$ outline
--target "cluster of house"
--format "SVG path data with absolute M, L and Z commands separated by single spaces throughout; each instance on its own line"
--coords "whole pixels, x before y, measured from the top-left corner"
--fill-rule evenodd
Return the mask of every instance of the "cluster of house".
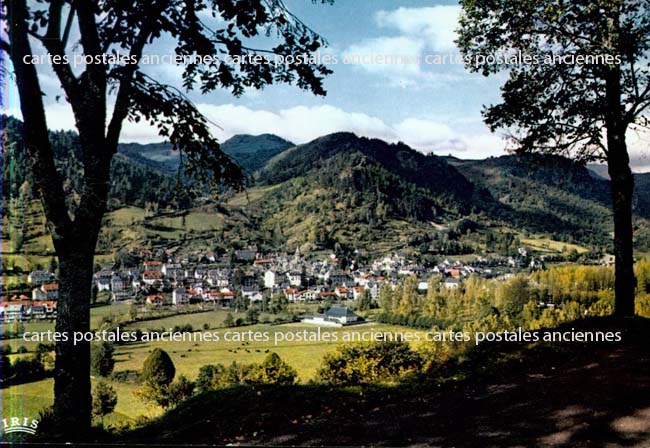
M 56 283 L 54 274 L 46 271 L 37 270 L 32 272 L 27 276 L 27 281 L 33 286 L 31 298 L 25 295 L 15 295 L 11 297 L 10 301 L 4 301 L 0 302 L 0 322 L 8 322 L 25 321 L 34 319 L 39 320 L 52 320 L 56 318 L 59 285 Z
M 155 255 L 148 251 L 138 253 L 144 261 L 135 266 L 117 270 L 105 268 L 95 273 L 95 284 L 98 291 L 109 291 L 115 303 L 129 303 L 139 296 L 152 306 L 208 303 L 223 307 L 231 307 L 235 298 L 240 297 L 252 303 L 261 302 L 264 298 L 282 294 L 290 302 L 305 302 L 357 300 L 365 294 L 377 302 L 382 285 L 397 286 L 404 276 L 415 276 L 419 279 L 418 290 L 425 291 L 428 287 L 428 279 L 432 276 L 439 276 L 444 287 L 449 289 L 458 288 L 466 277 L 473 274 L 489 277 L 506 277 L 521 265 L 513 259 L 478 259 L 470 263 L 446 260 L 433 267 L 425 267 L 408 259 L 405 254 L 395 253 L 375 260 L 367 266 L 356 266 L 353 262 L 347 270 L 340 269 L 336 255 L 332 254 L 320 260 L 306 260 L 297 248 L 293 255 L 274 253 L 260 253 L 255 246 L 243 250 L 235 251 L 233 255 L 217 257 L 213 252 L 201 255 L 178 257 L 169 252 L 158 251 Z

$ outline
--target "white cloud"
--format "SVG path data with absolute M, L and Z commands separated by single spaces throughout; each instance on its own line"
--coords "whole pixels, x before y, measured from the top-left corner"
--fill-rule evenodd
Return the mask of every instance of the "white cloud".
M 380 27 L 395 28 L 405 35 L 417 37 L 425 41 L 427 49 L 437 52 L 445 52 L 453 50 L 457 47 L 454 42 L 460 14 L 460 6 L 454 5 L 440 6 L 417 8 L 407 8 L 403 7 L 390 11 L 378 11 L 375 16 L 375 20 Z
M 415 38 L 401 36 L 399 37 L 389 37 L 364 40 L 358 44 L 350 46 L 343 54 L 344 62 L 360 66 L 372 73 L 384 74 L 390 77 L 396 77 L 402 81 L 406 81 L 410 84 L 414 83 L 412 79 L 421 75 L 419 59 L 424 49 L 424 42 Z
M 389 11 L 378 11 L 375 15 L 375 22 L 379 28 L 391 30 L 397 34 L 368 39 L 350 46 L 343 53 L 344 57 L 371 55 L 392 58 L 392 63 L 363 62 L 358 65 L 367 72 L 384 76 L 391 85 L 422 87 L 461 80 L 466 81 L 476 78 L 468 76 L 463 67 L 456 59 L 448 56 L 456 55 L 458 51 L 454 42 L 460 13 L 460 6 L 433 6 L 435 7 L 411 8 L 402 7 Z M 425 55 L 444 55 L 447 62 L 433 65 L 434 59 L 428 59 Z M 407 58 L 418 62 L 404 64 L 402 58 Z
M 301 143 L 309 141 L 326 134 L 342 131 L 354 132 L 363 135 L 370 135 L 389 139 L 394 131 L 380 119 L 361 113 L 347 112 L 335 107 L 328 105 L 310 107 L 298 106 L 274 112 L 263 110 L 253 110 L 246 107 L 229 104 L 216 106 L 207 104 L 200 104 L 198 109 L 223 129 L 212 129 L 222 140 L 236 134 L 245 133 L 255 134 L 272 133 L 297 143 Z
M 454 127 L 452 123 L 447 123 L 417 118 L 408 118 L 394 124 L 389 124 L 377 117 L 361 113 L 350 112 L 328 105 L 308 107 L 300 106 L 273 112 L 265 110 L 253 110 L 243 106 L 227 105 L 218 106 L 203 104 L 198 107 L 212 121 L 218 124 L 222 129 L 214 127 L 213 131 L 223 140 L 240 133 L 254 134 L 272 133 L 298 144 L 307 142 L 324 135 L 335 132 L 348 131 L 363 136 L 380 139 L 391 142 L 401 141 L 412 147 L 425 153 L 452 154 L 464 157 L 477 158 L 503 154 L 505 142 L 497 136 L 488 133 L 480 134 L 466 133 L 463 125 Z
M 468 133 L 463 123 L 447 123 L 431 120 L 411 117 L 390 125 L 378 117 L 362 113 L 346 111 L 330 105 L 309 106 L 298 106 L 277 111 L 254 109 L 238 105 L 230 104 L 223 105 L 199 104 L 198 109 L 216 125 L 211 128 L 214 134 L 221 142 L 237 134 L 253 134 L 272 133 L 298 144 L 305 143 L 324 135 L 336 132 L 348 131 L 358 135 L 393 142 L 401 141 L 414 148 L 426 153 L 432 152 L 443 155 L 450 154 L 465 158 L 478 158 L 503 154 L 505 142 L 497 136 L 487 133 Z M 134 142 L 145 143 L 158 142 L 162 140 L 154 127 L 145 122 L 133 123 L 125 121 L 120 142 Z M 75 126 L 71 109 L 67 103 L 49 104 L 46 110 L 49 128 L 55 130 L 74 130 Z M 14 109 L 4 110 L 19 117 L 18 111 Z

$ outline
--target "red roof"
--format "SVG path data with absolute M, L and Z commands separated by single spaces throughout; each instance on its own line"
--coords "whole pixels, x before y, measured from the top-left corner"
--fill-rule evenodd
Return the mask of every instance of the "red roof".
M 149 271 L 149 270 L 143 272 L 143 278 L 150 279 L 161 279 L 162 277 L 162 273 L 159 271 Z
M 57 283 L 52 283 L 48 284 L 44 284 L 43 283 L 42 288 L 44 292 L 54 291 L 58 291 L 59 287 L 59 284 Z

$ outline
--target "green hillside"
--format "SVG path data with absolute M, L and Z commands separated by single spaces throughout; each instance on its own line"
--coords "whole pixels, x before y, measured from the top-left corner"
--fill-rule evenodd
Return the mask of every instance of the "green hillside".
M 562 157 L 535 156 L 526 158 L 510 156 L 473 161 L 424 155 L 403 144 L 391 144 L 375 139 L 361 138 L 349 133 L 335 133 L 298 146 L 271 134 L 235 136 L 221 145 L 255 179 L 246 192 L 234 195 L 226 191 L 216 203 L 200 188 L 177 188 L 178 155 L 165 144 L 122 144 L 113 164 L 109 207 L 97 252 L 107 258 L 124 248 L 147 244 L 194 250 L 221 249 L 225 252 L 254 243 L 265 249 L 304 247 L 313 250 L 364 251 L 372 255 L 400 249 L 423 255 L 457 255 L 467 253 L 512 252 L 521 243 L 540 248 L 576 248 L 577 252 L 608 249 L 612 230 L 608 181 Z M 19 265 L 46 264 L 53 253 L 39 206 L 35 200 L 19 121 L 9 117 L 4 122 L 5 130 L 2 186 L 4 194 L 3 253 L 20 255 Z M 59 171 L 69 179 L 65 186 L 69 201 L 74 202 L 80 187 L 81 166 L 76 133 L 55 131 L 52 136 Z M 650 244 L 650 174 L 638 175 L 635 201 L 637 247 L 645 251 Z
M 221 145 L 221 149 L 227 154 L 233 157 L 246 173 L 251 174 L 260 169 L 271 159 L 289 148 L 294 146 L 294 144 L 277 136 L 270 134 L 263 134 L 258 136 L 246 135 L 236 135 L 226 141 Z
M 562 241 L 596 245 L 608 245 L 613 227 L 609 205 L 609 190 L 608 181 L 594 177 L 586 168 L 577 165 L 565 158 L 554 156 L 532 156 L 528 157 L 505 156 L 477 161 L 453 160 L 449 162 L 476 184 L 488 189 L 503 207 L 498 212 L 504 221 L 510 221 L 514 227 L 549 233 L 554 238 Z
M 294 144 L 277 136 L 270 134 L 263 134 L 258 136 L 248 135 L 236 135 L 221 144 L 220 149 L 234 159 L 244 170 L 247 174 L 251 175 L 256 171 L 263 167 L 266 162 L 278 154 L 295 145 Z M 166 143 L 140 144 L 136 143 L 120 144 L 119 153 L 135 162 L 172 175 L 177 172 L 180 158 L 178 152 L 173 150 L 170 144 Z

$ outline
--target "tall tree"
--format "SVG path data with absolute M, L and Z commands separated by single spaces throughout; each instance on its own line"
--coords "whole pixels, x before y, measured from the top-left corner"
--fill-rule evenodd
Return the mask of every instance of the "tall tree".
M 632 203 L 634 184 L 626 141 L 628 130 L 648 127 L 648 108 L 650 104 L 650 74 L 648 63 L 650 52 L 650 0 L 461 0 L 462 10 L 458 42 L 468 68 L 487 76 L 506 71 L 509 77 L 501 89 L 503 103 L 484 108 L 484 118 L 490 129 L 507 129 L 518 153 L 533 152 L 560 154 L 582 161 L 602 161 L 607 162 L 611 183 L 615 230 L 614 245 L 616 263 L 615 298 L 615 313 L 620 316 L 632 316 L 634 312 L 634 293 Z
M 56 330 L 61 332 L 88 331 L 93 257 L 102 218 L 106 210 L 111 159 L 116 152 L 124 120 L 148 122 L 181 153 L 185 174 L 213 186 L 222 185 L 241 188 L 243 175 L 240 168 L 219 149 L 218 142 L 210 134 L 208 122 L 184 93 L 149 76 L 143 68 L 143 56 L 151 43 L 164 38 L 177 57 L 185 57 L 182 84 L 188 90 L 197 89 L 204 93 L 224 87 L 239 96 L 248 88 L 260 88 L 273 83 L 289 83 L 319 95 L 325 95 L 322 82 L 330 70 L 308 58 L 296 64 L 276 63 L 275 56 L 313 55 L 325 42 L 287 10 L 281 0 L 144 0 L 138 1 L 106 0 L 40 0 L 36 2 L 13 0 L 2 4 L 2 37 L 0 47 L 9 57 L 18 91 L 25 132 L 24 138 L 36 190 L 40 196 L 59 263 L 59 300 Z M 55 167 L 39 76 L 40 66 L 33 63 L 34 57 L 50 54 L 53 69 L 71 107 L 79 137 L 84 175 L 77 201 L 65 197 L 63 174 Z M 91 425 L 90 345 L 60 341 L 56 345 L 55 391 L 54 410 L 64 432 L 78 434 Z M 78 41 L 68 45 L 69 37 L 79 35 Z M 252 47 L 268 41 L 264 49 Z M 75 59 L 84 58 L 85 63 L 75 64 Z M 129 59 L 117 61 L 117 54 Z

